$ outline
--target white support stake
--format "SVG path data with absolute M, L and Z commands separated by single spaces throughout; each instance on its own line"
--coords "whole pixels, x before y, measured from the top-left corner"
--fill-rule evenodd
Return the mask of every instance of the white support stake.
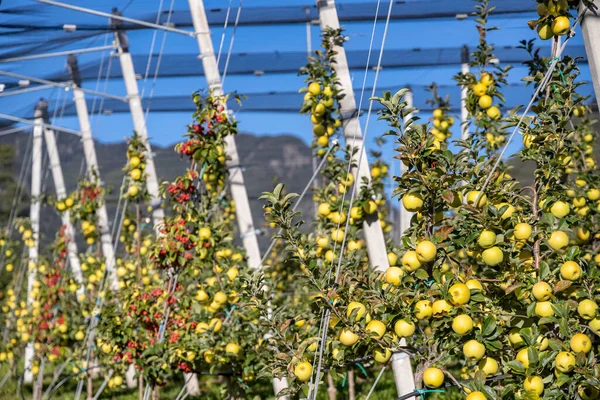
M 402 352 L 393 352 L 391 359 L 391 364 L 398 396 L 402 396 L 414 392 L 415 388 L 414 377 L 409 355 Z M 404 338 L 400 340 L 400 346 L 406 346 L 406 341 Z M 405 400 L 415 400 L 415 397 L 410 397 Z
M 62 202 L 67 196 L 65 184 L 55 137 L 54 131 L 44 126 L 44 134 L 49 161 L 54 183 L 57 199 Z M 77 292 L 78 295 L 84 294 L 85 290 L 80 264 L 77 245 L 75 241 L 74 230 L 71 223 L 69 210 L 62 211 L 62 223 L 65 227 L 65 235 L 70 239 L 67 243 L 67 248 L 70 267 L 74 277 L 79 285 Z
M 248 257 L 249 267 L 257 269 L 261 267 L 261 256 L 248 198 L 236 144 L 233 136 L 229 135 L 225 137 L 225 152 L 227 156 L 226 164 L 230 172 L 229 178 L 232 198 L 235 203 L 236 214 L 239 232 Z M 190 11 L 194 28 L 197 33 L 197 40 L 205 77 L 207 82 L 208 88 L 212 90 L 215 95 L 220 95 L 224 93 L 222 88 L 221 79 L 212 41 L 212 37 L 210 31 L 203 2 L 202 0 L 189 0 Z M 287 387 L 287 381 L 274 379 L 273 384 L 275 394 Z M 191 382 L 187 389 L 192 395 L 191 388 L 197 388 L 197 383 Z M 289 396 L 281 396 L 279 400 L 288 400 Z
M 163 221 L 164 217 L 164 211 L 160 205 L 161 202 L 157 177 L 152 151 L 149 141 L 144 111 L 142 105 L 131 55 L 128 51 L 124 51 L 119 43 L 118 54 L 123 77 L 126 88 L 128 101 L 135 131 L 140 137 L 146 146 L 145 155 L 146 169 L 145 167 L 147 189 L 150 196 L 153 209 L 152 214 L 155 231 L 158 233 L 159 228 Z M 115 32 L 115 38 L 118 44 L 119 42 L 118 36 Z M 120 33 L 124 36 L 124 31 Z
M 84 93 L 80 88 L 74 85 L 73 88 L 73 94 L 82 137 L 82 143 L 89 177 L 91 181 L 99 182 L 100 177 L 94 143 L 92 136 L 91 128 L 87 106 Z M 115 267 L 115 256 L 110 231 L 108 215 L 104 202 L 97 211 L 98 217 L 98 223 L 100 230 L 100 239 L 102 251 L 105 259 L 105 264 L 111 289 L 118 290 L 118 280 Z
M 464 140 L 468 139 L 469 135 L 468 122 L 469 114 L 467 108 L 467 95 L 468 91 L 467 86 L 462 86 L 461 91 L 461 139 Z M 461 50 L 461 71 L 464 75 L 470 72 L 469 64 L 469 52 L 468 48 L 465 44 Z
M 359 149 L 363 146 L 363 137 L 358 116 L 357 108 L 345 51 L 343 47 L 338 46 L 333 49 L 337 53 L 333 66 L 337 74 L 344 96 L 340 103 L 341 113 L 344 119 L 344 136 L 347 144 Z M 377 214 L 367 215 L 363 224 L 364 235 L 366 240 L 369 259 L 372 267 L 378 271 L 385 271 L 389 266 L 383 231 Z M 328 27 L 339 30 L 340 26 L 334 0 L 317 0 L 321 29 L 323 30 Z M 365 177 L 370 185 L 371 179 L 369 165 L 366 151 L 362 151 L 362 155 L 359 170 L 353 169 L 352 172 L 357 182 L 362 183 Z M 357 152 L 352 161 L 358 165 L 358 157 L 361 152 Z
M 31 192 L 30 221 L 32 233 L 33 246 L 29 247 L 28 252 L 27 298 L 26 300 L 28 307 L 33 303 L 33 299 L 31 295 L 37 272 L 37 266 L 39 255 L 39 230 L 41 184 L 42 154 L 43 136 L 42 138 L 43 123 L 42 112 L 36 109 L 35 114 L 35 122 L 33 130 L 32 160 L 31 181 Z M 33 342 L 29 342 L 26 347 L 25 352 L 25 366 L 24 381 L 30 384 L 33 380 L 33 375 L 31 370 L 34 353 L 34 346 Z
M 226 146 L 225 151 L 228 157 L 227 165 L 230 171 L 230 178 L 231 194 L 236 206 L 236 215 L 239 227 L 239 233 L 243 240 L 244 247 L 248 256 L 248 261 L 251 268 L 259 268 L 261 264 L 261 257 L 247 194 L 236 145 L 234 137 L 230 135 L 225 138 Z M 220 75 L 217 64 L 206 14 L 202 0 L 189 0 L 190 9 L 195 31 L 199 32 L 197 39 L 205 76 L 209 88 L 217 95 L 223 95 Z
M 581 29 L 588 61 L 594 89 L 597 105 L 600 105 L 600 17 L 596 16 L 593 12 L 587 10 L 581 22 Z M 584 12 L 585 7 L 582 1 L 579 7 L 579 13 Z M 600 8 L 600 0 L 594 0 L 594 5 Z

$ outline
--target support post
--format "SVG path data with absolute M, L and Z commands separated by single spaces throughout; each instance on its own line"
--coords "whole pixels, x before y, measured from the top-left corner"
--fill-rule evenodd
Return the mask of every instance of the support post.
M 468 139 L 469 134 L 468 123 L 469 114 L 467 108 L 467 96 L 468 90 L 467 86 L 462 86 L 461 91 L 461 103 L 460 107 L 461 111 L 461 139 L 464 140 Z M 462 74 L 466 74 L 470 72 L 469 63 L 469 50 L 466 44 L 461 48 L 461 70 Z
M 236 206 L 236 213 L 239 229 L 247 255 L 250 268 L 257 269 L 261 267 L 261 257 L 250 207 L 236 145 L 234 137 L 230 135 L 225 137 L 225 151 L 228 159 L 227 166 L 231 172 L 229 177 L 232 197 Z M 215 95 L 223 95 L 223 90 L 219 70 L 214 51 L 211 34 L 206 15 L 203 0 L 189 0 L 189 3 L 194 29 L 198 34 L 196 36 L 208 88 L 214 91 Z M 273 386 L 275 395 L 288 387 L 287 381 L 285 377 L 281 379 L 273 378 Z M 279 400 L 289 400 L 289 396 L 280 396 Z
M 579 7 L 579 13 L 586 12 L 581 22 L 581 29 L 590 70 L 597 104 L 600 108 L 600 17 L 596 16 L 592 11 L 586 9 L 582 1 Z M 594 5 L 600 8 L 600 0 L 594 0 Z
M 239 227 L 239 232 L 242 238 L 244 247 L 248 256 L 248 262 L 251 268 L 259 268 L 261 264 L 261 259 L 255 227 L 254 226 L 240 162 L 234 137 L 230 135 L 225 138 L 226 145 L 225 150 L 228 159 L 227 166 L 230 170 L 231 194 L 236 206 L 236 215 Z M 197 39 L 205 77 L 209 88 L 217 95 L 223 94 L 222 85 L 205 10 L 202 0 L 189 0 L 190 9 L 195 31 L 198 32 Z
M 394 352 L 391 358 L 391 362 L 394 379 L 397 390 L 398 396 L 402 396 L 412 392 L 415 390 L 414 376 L 409 356 L 405 353 L 401 352 Z M 400 238 L 410 226 L 410 221 L 414 213 L 409 212 L 401 205 L 400 218 Z M 408 107 L 414 107 L 413 91 L 408 91 L 405 95 L 404 100 L 408 103 Z M 402 163 L 400 163 L 401 171 L 401 175 L 407 171 L 407 167 Z M 400 341 L 400 347 L 406 347 L 406 339 L 402 338 Z M 405 122 L 411 118 L 413 114 L 405 115 Z M 415 400 L 413 396 L 407 400 Z
M 37 272 L 37 266 L 39 255 L 39 229 L 41 184 L 42 154 L 42 134 L 44 122 L 42 116 L 42 111 L 36 107 L 34 115 L 35 121 L 33 132 L 31 184 L 30 224 L 32 232 L 33 246 L 29 247 L 28 252 L 27 296 L 27 306 L 30 307 L 34 300 L 31 295 Z M 33 376 L 31 369 L 34 353 L 34 346 L 33 342 L 29 342 L 26 347 L 25 352 L 25 366 L 24 381 L 30 384 L 33 380 Z
M 82 137 L 82 142 L 87 168 L 89 179 L 94 182 L 100 182 L 100 176 L 93 138 L 92 137 L 91 126 L 84 92 L 80 88 L 81 81 L 75 72 L 72 62 L 75 56 L 73 55 L 69 57 L 69 64 L 71 75 L 73 82 L 72 90 Z M 111 289 L 118 290 L 118 280 L 115 267 L 115 256 L 110 231 L 108 214 L 104 202 L 97 211 L 98 217 L 98 223 L 100 230 L 100 240 L 103 256 L 104 254 L 106 269 Z
M 363 137 L 358 116 L 359 111 L 357 108 L 345 51 L 343 47 L 338 46 L 333 50 L 337 53 L 333 66 L 340 81 L 340 85 L 345 96 L 340 100 L 340 105 L 343 122 L 346 144 L 360 149 L 363 145 Z M 367 215 L 363 224 L 364 235 L 366 240 L 369 259 L 372 267 L 379 271 L 385 271 L 389 266 L 383 231 L 377 214 Z M 339 30 L 340 26 L 334 0 L 317 0 L 321 29 L 323 30 L 328 27 Z M 359 153 L 362 153 L 360 164 L 360 169 L 355 168 L 352 172 L 355 177 L 355 181 L 362 185 L 364 177 L 370 185 L 371 179 L 366 150 L 355 154 L 352 161 L 358 165 Z
M 149 141 L 145 117 L 142 105 L 132 59 L 131 55 L 128 50 L 129 45 L 125 31 L 117 29 L 119 25 L 114 19 L 111 24 L 115 30 L 115 39 L 118 46 L 118 55 L 126 88 L 128 101 L 135 131 L 143 141 L 145 145 L 145 156 L 146 166 L 145 171 L 147 176 L 146 180 L 148 193 L 150 194 L 151 199 L 153 222 L 157 233 L 164 218 L 164 211 L 161 206 L 157 176 L 151 146 Z
M 49 123 L 48 104 L 45 100 L 41 99 L 38 103 L 37 109 L 42 113 L 42 119 L 44 123 L 44 136 L 51 170 L 57 198 L 57 200 L 62 201 L 67 197 L 67 193 L 66 189 L 54 132 L 46 123 Z M 77 295 L 82 295 L 85 291 L 78 253 L 78 250 L 70 217 L 70 211 L 67 209 L 62 212 L 62 223 L 65 228 L 65 235 L 68 239 L 67 246 L 68 257 L 70 266 L 73 276 L 79 285 Z

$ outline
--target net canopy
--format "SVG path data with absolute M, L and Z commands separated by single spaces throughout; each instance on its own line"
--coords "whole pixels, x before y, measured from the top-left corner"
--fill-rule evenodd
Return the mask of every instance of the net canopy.
M 204 0 L 215 50 L 220 52 L 219 67 L 222 74 L 227 64 L 226 91 L 236 90 L 248 96 L 241 109 L 235 102 L 230 105 L 232 109 L 247 112 L 297 113 L 303 97 L 297 91 L 304 81 L 296 76 L 299 68 L 306 64 L 309 51 L 317 49 L 319 37 L 318 12 L 314 0 L 256 0 L 239 9 L 240 1 L 233 1 L 230 9 L 223 6 L 229 3 L 218 0 Z M 432 96 L 425 90 L 432 81 L 438 81 L 441 94 L 451 96 L 453 111 L 458 109 L 460 92 L 451 79 L 460 69 L 463 44 L 473 51 L 478 43 L 473 14 L 475 3 L 471 0 L 405 0 L 393 2 L 388 42 L 383 54 L 378 94 L 410 85 L 414 93 L 415 106 L 426 113 L 431 108 L 425 101 Z M 111 45 L 113 37 L 107 18 L 58 7 L 31 0 L 16 7 L 6 7 L 0 11 L 0 70 L 56 82 L 68 82 L 70 78 L 65 63 L 68 51 Z M 124 21 L 123 28 L 128 32 L 131 53 L 145 109 L 162 114 L 194 111 L 189 93 L 206 86 L 195 39 L 174 33 L 167 34 L 166 46 L 161 46 L 163 32 Z M 365 98 L 369 98 L 379 52 L 378 41 L 373 48 L 369 63 L 369 35 L 377 7 L 376 0 L 336 0 L 339 19 L 350 39 L 345 47 L 357 97 L 365 69 L 368 75 Z M 498 0 L 491 3 L 496 8 L 491 15 L 491 24 L 500 24 L 500 35 L 490 31 L 490 41 L 496 45 L 494 53 L 501 66 L 519 65 L 530 59 L 529 53 L 515 45 L 515 37 L 530 39 L 537 35 L 527 28 L 526 21 L 535 17 L 535 3 L 521 0 Z M 83 3 L 78 0 L 61 0 L 65 3 L 107 13 L 115 6 L 128 18 L 165 25 L 190 32 L 194 29 L 187 1 L 175 2 L 175 9 L 169 10 L 166 1 L 159 11 L 154 0 L 98 0 Z M 80 75 L 85 88 L 125 97 L 121 68 L 113 50 L 78 54 Z M 0 75 L 0 84 L 4 85 L 4 93 L 0 93 L 0 105 L 5 113 L 31 119 L 37 98 L 50 95 L 39 83 Z M 107 115 L 130 112 L 127 103 L 112 99 L 101 100 L 88 96 L 89 110 Z M 507 109 L 527 102 L 533 90 L 516 81 L 506 87 Z M 581 58 L 584 80 L 589 78 L 585 49 L 581 38 L 577 36 L 569 42 L 565 55 Z M 60 101 L 49 97 L 51 113 L 65 117 L 76 116 L 73 100 L 64 96 Z M 22 61 L 6 60 L 15 57 L 40 55 L 53 52 L 65 53 L 59 57 Z M 381 6 L 377 15 L 380 31 L 387 14 L 387 6 Z M 232 52 L 228 49 L 239 10 L 238 30 Z M 549 44 L 541 43 L 541 55 L 550 55 Z M 14 122 L 0 120 L 0 126 L 11 126 Z M 592 95 L 591 84 L 585 90 Z M 11 92 L 24 94 L 3 96 Z M 369 102 L 363 101 L 363 111 Z

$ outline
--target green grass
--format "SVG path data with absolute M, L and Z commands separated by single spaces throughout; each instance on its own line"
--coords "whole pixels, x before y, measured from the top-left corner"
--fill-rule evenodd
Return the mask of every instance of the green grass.
M 219 400 L 227 398 L 227 385 L 224 377 L 201 377 L 199 382 L 201 394 L 197 396 L 188 396 L 187 399 Z M 392 400 L 397 398 L 392 372 L 389 367 L 380 380 L 370 400 Z M 366 378 L 359 370 L 355 370 L 355 387 L 357 400 L 365 399 L 378 373 L 378 369 L 368 369 Z M 16 399 L 23 398 L 28 400 L 32 398 L 32 386 L 23 384 L 22 389 L 22 397 L 17 397 L 17 377 L 11 377 L 0 390 L 0 399 Z M 244 397 L 245 399 L 260 400 L 274 400 L 271 383 L 266 380 L 254 383 Z M 125 388 L 111 389 L 106 388 L 99 398 L 105 400 L 138 400 L 138 388 L 130 389 Z M 73 400 L 77 386 L 77 378 L 72 378 L 65 382 L 52 396 L 52 400 Z M 160 399 L 172 400 L 176 398 L 184 384 L 183 376 L 171 380 L 170 385 L 160 388 Z M 455 388 L 450 388 L 444 393 L 431 393 L 426 396 L 426 400 L 453 400 L 464 399 Z M 337 399 L 348 399 L 348 385 L 341 373 L 335 380 L 337 392 Z M 320 383 L 318 400 L 328 400 L 327 383 Z M 52 380 L 52 367 L 47 367 L 44 382 L 44 392 Z M 103 377 L 93 380 L 93 392 L 96 393 L 103 381 Z M 86 399 L 87 387 L 85 381 L 80 399 Z M 5 376 L 8 367 L 4 366 L 0 369 L 0 378 Z M 61 380 L 67 377 L 67 374 L 61 376 Z M 300 398 L 304 396 L 296 396 Z

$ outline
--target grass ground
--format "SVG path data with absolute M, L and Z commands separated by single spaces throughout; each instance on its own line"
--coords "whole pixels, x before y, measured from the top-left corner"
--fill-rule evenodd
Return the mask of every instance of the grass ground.
M 218 377 L 202 377 L 200 383 L 201 394 L 197 396 L 188 396 L 187 399 L 219 400 L 227 398 L 226 385 L 223 379 Z M 391 370 L 387 369 L 369 400 L 391 400 L 397 398 L 396 391 Z M 0 389 L 0 399 L 32 399 L 32 385 L 23 385 L 20 396 L 17 396 L 17 378 L 10 378 Z M 377 374 L 376 370 L 367 370 L 367 378 L 357 370 L 355 386 L 357 400 L 365 399 Z M 109 400 L 138 400 L 138 389 L 128 389 L 105 389 L 98 399 Z M 69 379 L 52 395 L 51 400 L 72 400 L 76 392 L 77 384 L 77 379 Z M 170 384 L 160 389 L 160 399 L 174 400 L 183 386 L 183 378 L 173 380 Z M 258 391 L 254 390 L 246 395 L 245 398 L 254 400 L 273 399 L 271 382 L 265 381 L 262 385 L 251 385 L 263 389 Z M 442 394 L 436 393 L 428 394 L 425 400 L 453 400 L 461 398 L 456 390 L 451 389 Z M 348 399 L 348 385 L 341 375 L 336 382 L 337 399 Z M 320 384 L 318 400 L 328 400 L 327 384 Z M 51 382 L 51 372 L 48 368 L 44 385 L 44 391 Z M 93 381 L 94 394 L 102 383 L 103 379 L 99 378 Z M 7 371 L 6 367 L 0 369 L 0 376 L 4 377 Z M 84 400 L 86 392 L 85 384 L 80 399 Z

